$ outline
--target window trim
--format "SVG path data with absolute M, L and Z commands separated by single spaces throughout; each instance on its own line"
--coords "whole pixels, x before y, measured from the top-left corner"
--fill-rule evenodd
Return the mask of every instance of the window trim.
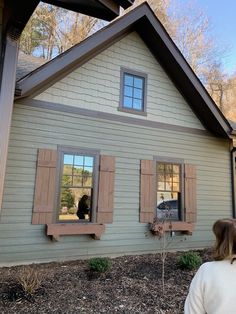
M 148 76 L 146 73 L 134 70 L 127 68 L 121 67 L 120 72 L 120 99 L 118 109 L 118 111 L 146 116 L 147 116 L 147 84 Z M 144 79 L 143 96 L 143 110 L 134 109 L 130 108 L 127 108 L 123 106 L 124 90 L 124 75 L 125 73 L 136 76 L 138 76 Z
M 180 218 L 179 220 L 175 220 L 172 222 L 183 222 L 184 220 L 184 162 L 185 164 L 184 159 L 178 158 L 167 157 L 161 156 L 154 156 L 153 159 L 155 162 L 155 172 L 154 176 L 155 182 L 155 204 L 157 204 L 156 194 L 157 190 L 157 173 L 156 169 L 157 165 L 158 162 L 163 163 L 169 163 L 176 164 L 180 165 L 180 180 L 181 178 L 180 186 L 180 190 L 181 196 L 180 201 L 181 199 L 180 210 Z M 154 217 L 156 217 L 156 210 L 154 209 L 155 210 Z
M 57 149 L 58 153 L 57 167 L 56 182 L 55 205 L 55 209 L 53 215 L 53 223 L 60 224 L 79 224 L 88 223 L 86 224 L 96 223 L 96 218 L 98 195 L 98 186 L 99 166 L 99 162 L 100 150 L 76 147 L 70 146 L 66 146 L 58 145 Z M 82 220 L 84 221 L 64 220 L 59 220 L 58 209 L 59 211 L 60 197 L 60 191 L 61 187 L 60 184 L 62 176 L 63 164 L 63 155 L 68 153 L 69 154 L 79 154 L 86 155 L 94 157 L 94 164 L 93 183 L 92 216 L 92 220 L 88 221 Z

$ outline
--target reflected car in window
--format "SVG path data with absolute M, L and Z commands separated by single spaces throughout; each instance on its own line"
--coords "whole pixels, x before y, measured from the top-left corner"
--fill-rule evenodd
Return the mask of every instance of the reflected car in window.
M 177 220 L 179 219 L 178 206 L 178 200 L 176 199 L 172 199 L 168 200 L 163 200 L 161 201 L 157 204 L 156 215 L 158 219 L 169 220 Z

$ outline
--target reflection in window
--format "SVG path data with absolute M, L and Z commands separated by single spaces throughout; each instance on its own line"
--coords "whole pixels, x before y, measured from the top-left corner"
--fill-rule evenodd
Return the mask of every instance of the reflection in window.
M 157 217 L 161 219 L 172 220 L 179 220 L 180 216 L 180 210 L 181 188 L 181 165 L 172 163 L 165 163 L 157 162 Z
M 92 196 L 93 186 L 94 162 L 94 157 L 82 155 L 72 154 L 63 154 L 63 163 L 61 180 L 60 189 L 60 203 L 59 220 L 82 220 L 91 221 Z
M 144 90 L 145 78 L 140 76 L 134 75 L 128 73 L 124 73 L 123 88 L 123 100 L 122 105 L 124 108 L 137 110 L 142 111 L 144 111 Z

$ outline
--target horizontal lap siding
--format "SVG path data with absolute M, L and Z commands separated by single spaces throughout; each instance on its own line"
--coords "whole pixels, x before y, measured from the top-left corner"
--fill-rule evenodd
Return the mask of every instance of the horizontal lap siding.
M 192 237 L 176 237 L 170 249 L 184 249 L 208 246 L 212 243 L 211 225 L 213 221 L 220 217 L 230 217 L 231 211 L 230 160 L 228 149 L 228 142 L 212 137 L 163 130 L 73 115 L 20 105 L 15 105 L 11 134 L 3 205 L 0 227 L 0 263 L 43 261 L 82 258 L 99 255 L 139 254 L 158 250 L 159 242 L 148 233 L 146 224 L 139 224 L 139 182 L 140 178 L 139 169 L 141 159 L 152 159 L 154 155 L 182 158 L 188 163 L 197 164 L 197 186 L 198 224 Z M 45 235 L 44 226 L 35 226 L 31 225 L 37 153 L 37 148 L 44 148 L 57 149 L 56 144 L 97 149 L 103 154 L 116 156 L 116 166 L 114 208 L 114 215 L 113 224 L 106 226 L 106 231 L 101 241 L 95 241 L 86 236 L 64 236 L 59 243 L 52 243 Z
M 147 87 L 147 117 L 144 119 L 155 121 L 202 129 L 205 129 L 201 124 L 177 89 L 141 39 L 138 34 L 134 32 L 128 35 L 77 69 L 36 97 L 36 99 L 68 105 L 76 107 L 83 108 L 127 116 L 128 114 L 117 110 L 119 102 L 120 90 L 120 71 L 121 67 L 143 72 L 148 74 Z M 143 117 L 137 116 L 136 118 L 143 119 Z

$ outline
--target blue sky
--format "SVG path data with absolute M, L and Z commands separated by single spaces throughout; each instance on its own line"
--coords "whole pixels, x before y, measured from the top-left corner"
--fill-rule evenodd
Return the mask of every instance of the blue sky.
M 212 32 L 218 41 L 224 45 L 229 48 L 224 61 L 224 66 L 225 70 L 229 73 L 236 73 L 236 0 L 227 0 L 223 1 L 219 0 L 195 0 L 196 5 L 205 11 L 207 15 L 210 19 L 212 26 Z

